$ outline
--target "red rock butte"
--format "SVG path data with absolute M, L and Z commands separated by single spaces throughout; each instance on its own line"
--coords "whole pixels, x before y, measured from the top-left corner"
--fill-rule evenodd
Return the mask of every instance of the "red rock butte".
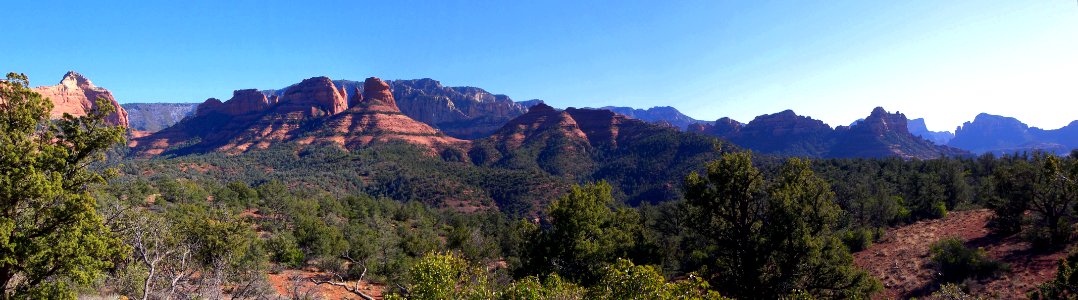
M 32 89 L 53 103 L 53 108 L 50 114 L 51 118 L 56 119 L 66 113 L 75 116 L 84 116 L 97 108 L 95 100 L 100 97 L 109 101 L 114 108 L 114 112 L 105 118 L 109 124 L 125 126 L 129 125 L 127 112 L 120 106 L 111 92 L 104 88 L 95 86 L 90 80 L 78 73 L 72 71 L 67 73 L 58 85 L 36 87 Z
M 234 91 L 232 99 L 223 102 L 212 98 L 199 105 L 194 117 L 151 135 L 132 140 L 130 144 L 140 156 L 158 155 L 182 145 L 194 151 L 221 151 L 231 153 L 239 153 L 254 149 L 264 149 L 279 143 L 293 142 L 301 145 L 314 144 L 335 144 L 350 150 L 378 143 L 405 142 L 429 149 L 432 155 L 446 148 L 466 148 L 469 142 L 447 136 L 428 125 L 410 118 L 400 111 L 387 83 L 375 77 L 368 78 L 364 83 L 362 94 L 357 87 L 350 98 L 344 87 L 338 87 L 328 77 L 313 77 L 305 80 L 284 90 L 279 97 L 251 89 Z

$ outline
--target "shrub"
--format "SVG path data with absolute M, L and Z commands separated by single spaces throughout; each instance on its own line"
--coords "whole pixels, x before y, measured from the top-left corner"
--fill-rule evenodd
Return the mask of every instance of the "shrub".
M 1059 260 L 1056 276 L 1053 280 L 1047 282 L 1041 285 L 1027 296 L 1032 299 L 1073 299 L 1078 298 L 1078 276 L 1074 276 L 1078 268 L 1078 252 L 1073 252 L 1065 258 Z
M 303 265 L 305 258 L 304 254 L 297 244 L 295 239 L 290 233 L 284 232 L 271 237 L 267 242 L 268 246 L 272 253 L 272 259 L 283 266 L 293 268 L 297 268 Z
M 969 278 L 974 278 L 979 279 L 995 276 L 1002 272 L 1009 271 L 1009 265 L 987 258 L 983 249 L 971 249 L 965 246 L 959 238 L 944 238 L 931 246 L 930 252 L 932 255 L 932 260 L 938 269 L 941 282 L 959 282 Z
M 854 229 L 846 231 L 842 234 L 842 242 L 846 245 L 850 252 L 859 252 L 871 246 L 874 241 L 875 236 L 872 229 L 864 228 Z

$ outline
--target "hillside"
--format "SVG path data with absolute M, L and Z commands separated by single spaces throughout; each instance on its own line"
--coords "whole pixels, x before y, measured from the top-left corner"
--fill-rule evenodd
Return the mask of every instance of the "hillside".
M 928 220 L 889 230 L 881 242 L 855 254 L 855 264 L 865 269 L 881 280 L 885 289 L 880 298 L 899 298 L 922 297 L 930 294 L 938 288 L 934 281 L 934 271 L 930 263 L 929 245 L 946 237 L 959 237 L 968 247 L 983 248 L 991 258 L 1011 265 L 1011 272 L 993 280 L 982 281 L 972 285 L 971 293 L 1005 299 L 1026 299 L 1026 292 L 1055 276 L 1058 260 L 1066 256 L 1064 251 L 1045 253 L 1034 252 L 1029 243 L 1016 236 L 1002 238 L 992 235 L 986 225 L 993 213 L 987 210 L 973 210 L 950 213 L 945 219 Z
M 716 158 L 718 141 L 699 134 L 682 132 L 673 128 L 626 117 L 607 110 L 575 109 L 558 110 L 544 104 L 535 106 L 527 113 L 511 121 L 490 137 L 474 141 L 468 156 L 477 165 L 508 169 L 535 170 L 584 182 L 606 180 L 620 189 L 628 203 L 658 202 L 680 198 L 679 186 L 684 175 L 699 168 L 705 161 Z

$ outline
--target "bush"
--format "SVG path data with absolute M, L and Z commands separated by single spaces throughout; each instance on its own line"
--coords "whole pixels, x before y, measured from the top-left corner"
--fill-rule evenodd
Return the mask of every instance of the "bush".
M 1034 299 L 1073 299 L 1078 298 L 1078 276 L 1074 276 L 1078 268 L 1078 252 L 1074 252 L 1059 261 L 1056 276 L 1053 280 L 1047 282 L 1041 285 L 1035 290 L 1029 293 L 1029 298 Z
M 273 261 L 278 263 L 283 266 L 293 268 L 298 268 L 303 265 L 305 258 L 304 253 L 299 248 L 295 239 L 290 233 L 284 232 L 271 237 L 267 242 L 267 246 L 271 250 Z
M 987 258 L 983 249 L 971 249 L 965 246 L 959 238 L 944 238 L 931 246 L 930 252 L 932 255 L 932 260 L 939 272 L 941 282 L 959 282 L 969 278 L 981 279 L 995 276 L 1002 272 L 1009 271 L 1009 265 Z
M 945 300 L 979 300 L 984 298 L 977 296 L 971 295 L 960 286 L 952 283 L 944 284 L 939 288 L 941 289 L 931 295 L 931 298 Z
M 859 229 L 852 229 L 844 232 L 841 237 L 843 242 L 849 250 L 851 252 L 859 252 L 871 246 L 875 239 L 875 235 L 872 229 L 865 228 Z

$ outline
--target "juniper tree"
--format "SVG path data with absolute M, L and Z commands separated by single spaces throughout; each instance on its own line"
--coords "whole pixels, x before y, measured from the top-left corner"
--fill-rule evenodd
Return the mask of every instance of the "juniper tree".
M 75 298 L 74 294 L 65 282 L 79 284 L 88 283 L 103 269 L 111 266 L 109 259 L 124 250 L 122 243 L 107 230 L 95 209 L 96 202 L 89 192 L 93 186 L 105 182 L 105 172 L 92 165 L 104 158 L 104 152 L 124 139 L 124 129 L 104 123 L 105 117 L 112 112 L 112 105 L 99 98 L 95 109 L 84 116 L 77 117 L 66 114 L 58 121 L 49 120 L 52 103 L 28 87 L 26 75 L 10 73 L 5 81 L 0 81 L 0 298 Z

